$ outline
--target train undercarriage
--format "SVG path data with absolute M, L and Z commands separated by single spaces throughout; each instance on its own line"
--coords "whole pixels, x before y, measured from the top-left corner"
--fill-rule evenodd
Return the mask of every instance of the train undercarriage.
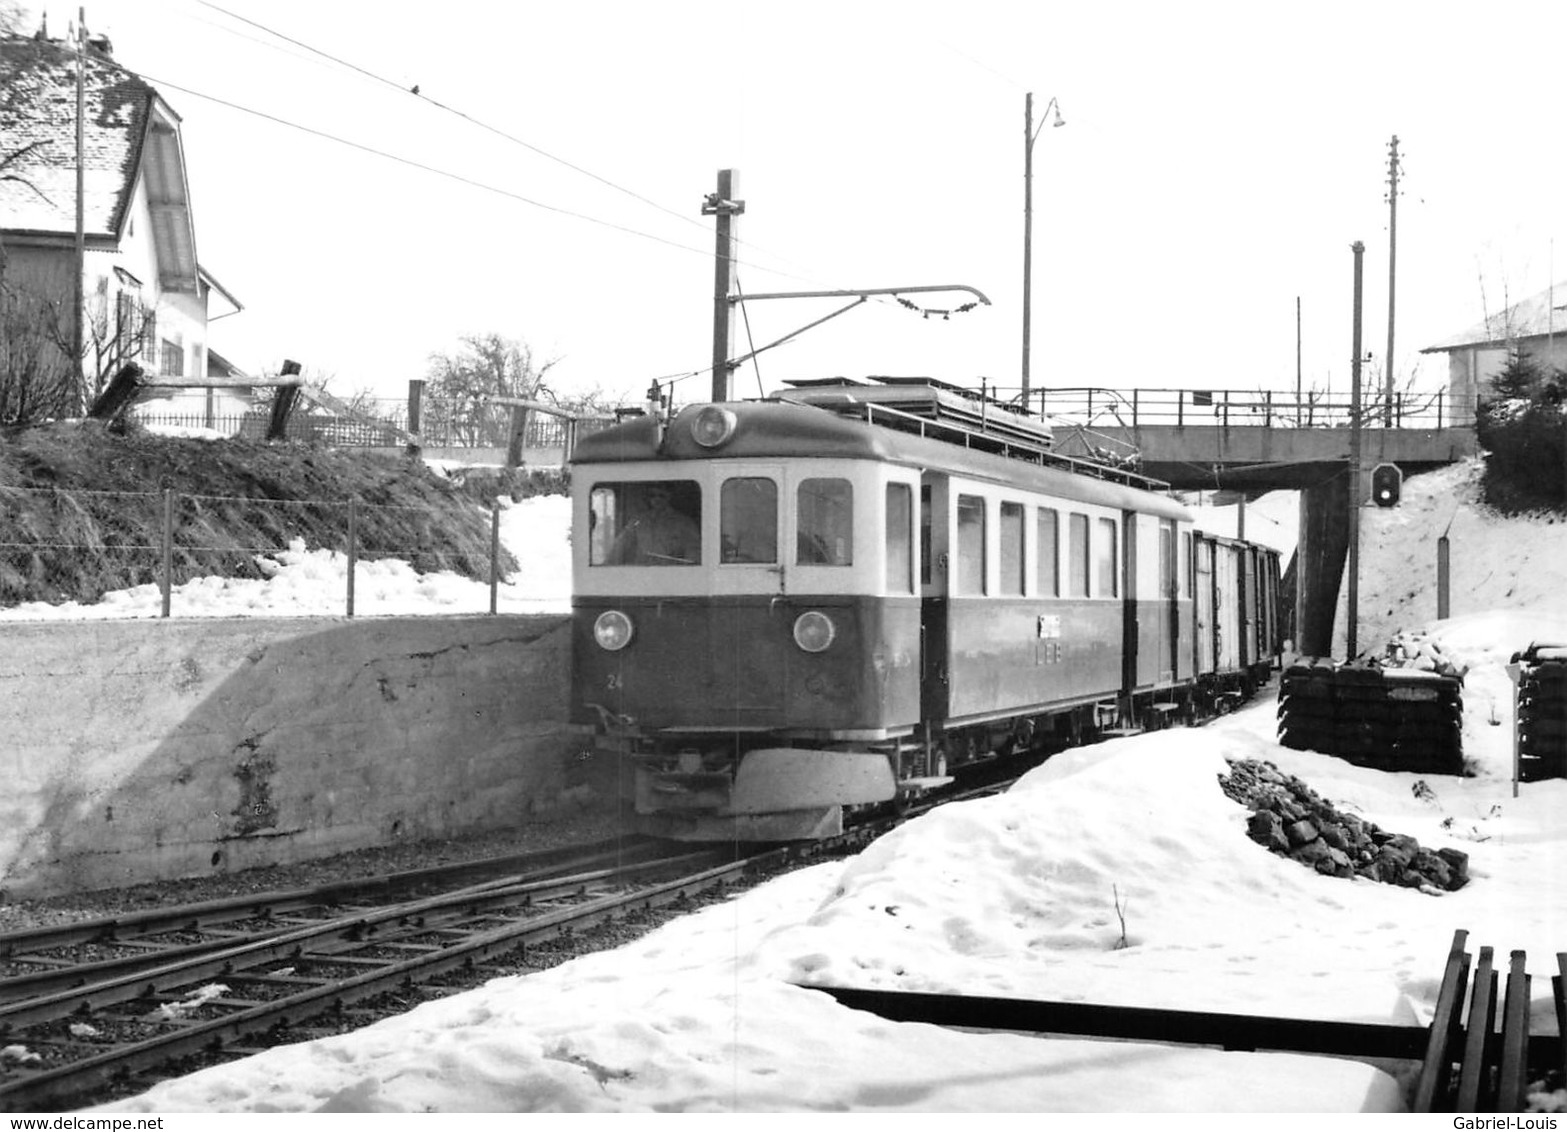
M 649 731 L 607 715 L 595 730 L 595 752 L 618 760 L 622 802 L 639 833 L 679 840 L 762 842 L 818 839 L 842 833 L 846 814 L 887 805 L 945 784 L 982 766 L 1039 762 L 1062 750 L 1106 739 L 1177 726 L 1190 726 L 1228 712 L 1251 697 L 1269 675 L 1265 667 L 1205 677 L 1189 684 L 984 719 L 922 725 L 903 733 L 872 738 L 792 735 L 741 730 Z

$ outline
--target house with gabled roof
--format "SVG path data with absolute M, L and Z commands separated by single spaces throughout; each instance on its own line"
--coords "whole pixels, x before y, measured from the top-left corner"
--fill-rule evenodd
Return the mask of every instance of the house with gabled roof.
M 135 361 L 149 377 L 206 377 L 216 365 L 231 377 L 235 368 L 212 355 L 206 342 L 209 314 L 242 310 L 240 302 L 199 263 L 179 116 L 151 85 L 115 61 L 107 38 L 98 37 L 80 53 L 82 99 L 81 206 L 83 235 L 83 368 L 85 393 L 89 398 L 125 363 Z M 30 300 L 41 319 L 64 346 L 71 342 L 77 220 L 77 145 L 78 53 L 74 45 L 39 36 L 0 38 L 0 163 L 0 266 L 5 284 Z
M 1449 366 L 1449 390 L 1456 411 L 1461 405 L 1472 411 L 1493 380 L 1505 367 L 1509 354 L 1515 351 L 1534 360 L 1546 374 L 1554 368 L 1567 369 L 1567 280 L 1485 318 L 1472 328 L 1420 351 L 1424 354 L 1446 353 Z

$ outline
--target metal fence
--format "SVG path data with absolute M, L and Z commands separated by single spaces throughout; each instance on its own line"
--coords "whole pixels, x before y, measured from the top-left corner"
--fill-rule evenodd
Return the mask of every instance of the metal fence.
M 1354 421 L 1354 408 L 1347 394 L 1259 392 L 1221 390 L 1155 389 L 1114 390 L 1100 387 L 1042 388 L 1030 394 L 1029 407 L 1049 416 L 1073 418 L 1093 427 L 1191 426 L 1298 428 L 1349 427 Z M 1361 426 L 1369 428 L 1434 429 L 1474 427 L 1474 405 L 1455 403 L 1444 389 L 1430 394 L 1395 393 L 1391 399 L 1380 393 L 1365 398 L 1358 409 Z
M 367 417 L 360 419 L 304 410 L 289 415 L 285 429 L 286 438 L 346 447 L 403 447 L 409 419 L 406 402 L 383 398 L 362 405 Z M 507 448 L 513 431 L 511 406 L 484 404 L 457 409 L 426 401 L 421 416 L 420 442 L 426 447 L 457 448 Z M 255 409 L 240 415 L 215 415 L 197 411 L 175 412 L 165 407 L 149 406 L 136 413 L 136 419 L 146 425 L 209 430 L 231 437 L 258 440 L 266 438 L 270 414 Z M 530 411 L 524 429 L 523 448 L 569 452 L 578 437 L 608 426 L 614 421 L 595 417 L 560 417 Z
M 472 553 L 435 554 L 429 547 L 429 508 L 367 503 L 357 498 L 289 500 L 163 492 L 122 492 L 0 487 L 0 611 L 31 601 L 67 602 L 84 589 L 93 601 L 106 592 L 155 585 L 159 617 L 175 612 L 175 591 L 182 578 L 197 587 L 188 595 L 193 606 L 202 600 L 200 589 L 210 577 L 270 578 L 295 554 L 331 551 L 330 568 L 343 570 L 340 612 L 351 617 L 356 613 L 356 577 L 371 560 L 404 559 L 422 573 L 450 569 L 480 586 L 487 580 L 489 598 L 446 610 L 453 613 L 496 613 L 500 582 L 500 504 L 491 504 L 488 546 Z M 122 603 L 125 616 L 147 616 L 149 593 Z M 266 609 L 277 614 L 321 615 L 325 609 Z M 147 513 L 161 517 L 155 536 L 148 536 Z M 251 532 L 251 541 L 242 541 L 230 532 L 239 529 Z

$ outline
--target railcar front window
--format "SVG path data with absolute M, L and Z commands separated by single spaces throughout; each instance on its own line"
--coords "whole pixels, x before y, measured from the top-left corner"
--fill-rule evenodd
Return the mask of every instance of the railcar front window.
M 777 485 L 772 479 L 764 477 L 733 477 L 723 483 L 720 496 L 720 562 L 726 564 L 777 563 Z
M 912 492 L 908 484 L 888 484 L 886 488 L 885 536 L 886 546 L 885 583 L 888 593 L 913 593 L 912 514 Z
M 985 593 L 986 566 L 985 551 L 985 500 L 979 496 L 959 495 L 957 510 L 958 532 L 958 567 L 956 593 L 966 595 L 981 595 Z
M 797 564 L 805 565 L 850 566 L 853 559 L 853 513 L 852 486 L 848 480 L 839 478 L 814 478 L 801 481 L 797 493 Z
M 590 524 L 589 557 L 590 565 L 682 566 L 699 564 L 702 559 L 701 534 L 701 490 L 695 481 L 683 480 L 606 482 L 595 485 L 590 494 Z

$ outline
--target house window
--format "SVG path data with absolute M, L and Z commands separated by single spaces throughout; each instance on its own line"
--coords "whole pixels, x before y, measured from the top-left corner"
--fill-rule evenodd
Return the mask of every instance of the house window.
M 159 357 L 160 372 L 166 376 L 184 376 L 184 354 L 182 346 L 179 342 L 168 339 L 162 339 Z

